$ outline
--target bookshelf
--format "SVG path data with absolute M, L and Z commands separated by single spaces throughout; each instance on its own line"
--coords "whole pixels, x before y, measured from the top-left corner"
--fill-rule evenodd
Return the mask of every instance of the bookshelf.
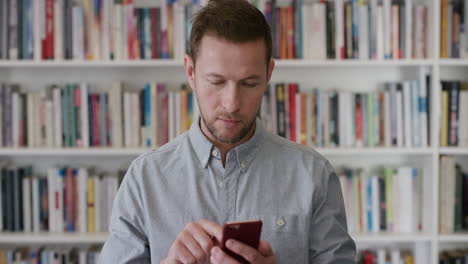
M 133 156 L 137 156 L 151 150 L 147 148 L 94 148 L 80 149 L 72 148 L 0 148 L 0 155 L 20 157 L 23 156 L 48 156 L 52 157 L 57 156 L 118 156 L 124 157 Z M 433 151 L 431 148 L 314 148 L 323 155 L 339 156 L 356 155 L 360 156 L 371 155 L 393 155 L 397 154 L 404 155 L 432 155 Z M 443 153 L 448 153 L 453 152 L 457 153 L 464 150 L 455 149 L 451 151 L 449 148 Z M 468 149 L 464 151 L 468 154 Z
M 276 60 L 276 68 L 272 78 L 272 83 L 285 82 L 298 82 L 301 91 L 309 91 L 314 87 L 367 92 L 376 90 L 380 82 L 417 79 L 421 70 L 427 70 L 431 77 L 431 101 L 429 106 L 431 110 L 430 143 L 428 147 L 356 147 L 315 148 L 336 166 L 355 166 L 363 167 L 384 165 L 393 166 L 417 166 L 426 170 L 424 177 L 423 232 L 412 234 L 378 233 L 351 234 L 357 243 L 359 249 L 404 247 L 411 249 L 417 245 L 422 246 L 430 257 L 431 264 L 437 264 L 439 251 L 453 248 L 464 247 L 468 248 L 468 233 L 446 234 L 439 234 L 439 187 L 440 175 L 439 160 L 441 155 L 453 155 L 462 160 L 468 156 L 468 148 L 456 147 L 439 147 L 441 96 L 440 80 L 468 80 L 468 59 L 440 58 L 440 24 L 441 0 L 421 1 L 429 6 L 428 40 L 428 57 L 423 59 L 373 60 L 351 59 L 342 60 L 338 59 L 318 60 L 310 59 Z M 148 81 L 179 83 L 184 82 L 183 65 L 181 59 L 152 59 L 146 60 L 89 61 L 85 60 L 0 60 L 0 82 L 19 82 L 24 90 L 38 91 L 51 83 L 85 81 L 93 84 L 93 90 L 99 91 L 110 86 L 113 81 L 124 81 L 133 87 L 142 87 Z M 0 159 L 7 159 L 16 164 L 31 164 L 40 172 L 44 172 L 49 167 L 58 164 L 77 164 L 109 169 L 128 164 L 137 156 L 149 150 L 145 148 L 87 148 L 83 149 L 63 148 L 0 148 Z M 92 244 L 102 244 L 107 238 L 107 233 L 22 233 L 0 232 L 0 246 L 23 245 L 69 245 L 84 246 Z
M 71 68 L 78 67 L 112 67 L 172 67 L 183 67 L 183 61 L 169 59 L 165 60 L 161 59 L 159 60 L 145 60 L 99 61 L 48 61 L 0 60 L 0 68 L 19 68 L 42 67 L 67 67 Z M 356 66 L 369 67 L 382 67 L 405 66 L 434 66 L 438 61 L 431 59 L 422 59 L 380 60 L 315 60 L 297 59 L 293 60 L 277 59 L 275 63 L 275 67 L 322 67 L 326 66 L 333 67 L 352 67 Z M 451 61 L 456 62 L 456 60 L 450 60 L 446 59 L 447 64 Z
M 100 244 L 104 243 L 108 236 L 107 233 L 98 233 L 89 234 L 57 233 L 51 233 L 47 232 L 39 233 L 12 233 L 4 233 L 0 238 L 0 243 L 10 245 L 45 245 L 43 244 L 52 245 L 81 245 L 96 244 Z
M 51 245 L 68 244 L 95 244 L 104 243 L 108 236 L 107 233 L 79 234 L 61 233 L 63 234 L 44 232 L 35 234 L 33 233 L 20 234 L 14 233 L 9 233 L 3 234 L 0 238 L 0 243 L 5 244 L 27 245 L 32 244 L 47 244 Z M 401 243 L 424 242 L 429 242 L 432 240 L 432 236 L 422 235 L 405 235 L 383 234 L 377 235 L 358 235 L 352 237 L 359 243 L 377 243 L 381 244 L 390 243 Z M 445 236 L 440 238 L 440 240 L 449 241 L 465 241 L 463 236 Z

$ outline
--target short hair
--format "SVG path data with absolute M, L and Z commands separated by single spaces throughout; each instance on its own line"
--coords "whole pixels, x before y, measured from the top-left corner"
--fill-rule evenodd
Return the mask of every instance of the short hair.
M 199 49 L 200 43 L 204 35 L 209 35 L 222 38 L 233 43 L 244 43 L 263 39 L 266 50 L 265 58 L 267 67 L 268 67 L 272 54 L 272 40 L 270 28 L 262 12 L 245 0 L 210 0 L 208 4 L 200 10 L 192 19 L 192 28 L 191 28 L 189 53 L 195 63 Z

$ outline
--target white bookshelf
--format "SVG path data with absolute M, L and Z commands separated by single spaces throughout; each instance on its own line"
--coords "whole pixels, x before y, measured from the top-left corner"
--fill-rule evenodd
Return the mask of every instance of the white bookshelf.
M 417 242 L 426 246 L 432 264 L 437 264 L 439 251 L 447 248 L 468 247 L 468 234 L 439 234 L 438 228 L 439 172 L 439 155 L 451 155 L 468 156 L 468 148 L 439 148 L 440 81 L 445 79 L 468 80 L 468 60 L 448 59 L 439 59 L 440 31 L 440 0 L 425 0 L 430 6 L 429 44 L 429 58 L 420 60 L 315 60 L 277 60 L 272 82 L 298 82 L 301 90 L 307 90 L 316 87 L 327 89 L 348 89 L 352 91 L 373 91 L 381 82 L 417 79 L 420 70 L 425 67 L 431 74 L 431 127 L 430 131 L 431 145 L 426 148 L 317 148 L 316 150 L 329 159 L 334 166 L 342 166 L 363 167 L 385 165 L 393 166 L 408 165 L 425 168 L 424 181 L 424 231 L 416 234 L 371 233 L 367 234 L 352 234 L 359 248 L 376 247 L 413 247 Z M 154 81 L 179 84 L 185 80 L 182 60 L 104 61 L 0 61 L 0 81 L 19 82 L 24 90 L 41 90 L 49 83 L 84 81 L 90 82 L 94 91 L 109 87 L 113 81 L 121 80 L 136 88 L 142 88 L 147 81 Z M 73 149 L 61 148 L 30 148 L 26 149 L 0 148 L 0 159 L 10 159 L 15 163 L 34 164 L 40 171 L 58 162 L 62 164 L 77 164 L 111 168 L 125 163 L 129 164 L 135 157 L 149 150 L 145 148 L 128 149 L 106 148 Z M 108 233 L 0 233 L 0 245 L 61 244 L 73 245 L 94 244 L 101 244 L 107 239 Z
M 25 233 L 21 234 L 9 233 L 4 233 L 0 238 L 0 243 L 14 245 L 31 245 L 35 244 L 46 245 L 78 245 L 101 244 L 105 242 L 108 237 L 108 233 L 95 233 L 91 234 L 79 233 L 75 234 L 71 233 L 48 233 L 45 232 L 41 233 Z M 403 234 L 399 235 L 395 234 L 380 234 L 378 235 L 354 235 L 353 238 L 359 244 L 374 244 L 376 243 L 386 245 L 384 244 L 390 245 L 396 243 L 430 242 L 434 239 L 431 235 L 409 234 Z M 454 235 L 452 236 L 442 236 L 438 238 L 439 241 L 456 242 L 467 242 L 466 236 Z
M 8 233 L 3 233 L 0 239 L 0 244 L 14 244 L 18 245 L 41 244 L 55 245 L 64 244 L 72 245 L 85 244 L 97 244 L 104 243 L 108 237 L 108 233 L 103 232 L 93 233 L 51 233 L 47 232 L 33 233 L 14 233 L 10 232 Z M 353 239 L 358 243 L 367 244 L 375 243 L 384 244 L 401 243 L 424 242 L 429 242 L 435 239 L 431 236 L 422 234 L 368 234 L 366 235 L 352 235 Z M 442 236 L 436 239 L 447 241 L 468 241 L 465 236 L 455 235 L 451 236 Z
M 168 59 L 160 59 L 158 60 L 136 60 L 114 61 L 93 61 L 75 60 L 53 61 L 35 61 L 13 60 L 0 60 L 0 68 L 17 68 L 40 67 L 95 67 L 168 67 L 170 66 L 179 67 L 183 66 L 183 61 Z M 381 67 L 404 66 L 432 66 L 438 62 L 433 59 L 427 59 L 411 60 L 407 59 L 395 60 L 337 60 L 333 59 L 325 60 L 305 60 L 301 59 L 293 60 L 280 60 L 282 59 L 274 61 L 277 67 L 325 67 L 323 66 L 334 67 L 340 66 L 345 67 L 347 66 L 352 67 L 358 66 L 365 67 Z
M 453 66 L 451 67 L 460 66 L 468 66 L 468 60 L 464 59 L 440 59 L 438 64 L 441 66 L 445 67 L 446 66 Z
M 85 148 L 81 149 L 71 148 L 0 148 L 0 155 L 9 156 L 15 156 L 19 157 L 24 156 L 48 156 L 52 157 L 57 156 L 99 156 L 103 155 L 116 156 L 133 156 L 142 154 L 151 150 L 150 148 Z M 334 148 L 315 148 L 316 151 L 326 156 L 337 156 L 358 155 L 362 156 L 369 155 L 393 155 L 397 154 L 406 155 L 432 155 L 436 150 L 429 148 L 385 148 L 381 147 L 371 148 L 341 148 L 338 147 Z
M 19 233 L 10 232 L 4 233 L 0 236 L 0 244 L 13 245 L 68 245 L 68 246 L 96 244 L 100 244 L 104 243 L 108 236 L 108 233 L 51 233 L 47 232 L 33 233 Z

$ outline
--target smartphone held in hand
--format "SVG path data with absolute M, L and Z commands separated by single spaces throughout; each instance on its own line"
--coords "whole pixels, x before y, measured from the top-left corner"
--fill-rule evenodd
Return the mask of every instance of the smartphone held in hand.
M 233 252 L 226 247 L 226 242 L 230 239 L 234 239 L 249 246 L 253 248 L 258 249 L 259 246 L 262 227 L 262 220 L 250 220 L 248 221 L 230 222 L 226 222 L 223 227 L 223 231 L 221 247 L 224 252 L 225 252 L 235 259 L 242 263 L 248 263 L 243 257 Z

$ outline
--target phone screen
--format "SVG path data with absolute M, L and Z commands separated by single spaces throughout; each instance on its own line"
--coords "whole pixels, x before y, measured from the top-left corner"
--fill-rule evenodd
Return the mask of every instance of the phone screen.
M 225 245 L 226 241 L 230 239 L 234 239 L 247 245 L 253 248 L 258 249 L 261 234 L 262 224 L 261 220 L 249 220 L 251 221 L 232 222 L 228 222 L 224 224 L 223 229 L 223 236 L 221 245 L 223 250 L 232 257 L 242 263 L 248 263 L 243 257 L 229 250 Z

